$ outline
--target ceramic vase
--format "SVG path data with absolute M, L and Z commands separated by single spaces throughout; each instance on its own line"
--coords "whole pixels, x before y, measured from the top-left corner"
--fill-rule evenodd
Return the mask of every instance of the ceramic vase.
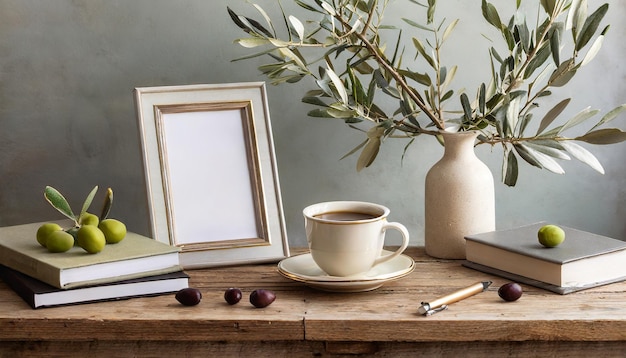
M 495 200 L 493 175 L 488 167 L 475 156 L 474 145 L 478 132 L 460 132 L 456 133 L 442 132 L 444 143 L 444 153 L 442 158 L 428 171 L 425 182 L 425 249 L 427 254 L 432 257 L 448 259 L 465 259 L 465 235 L 491 231 L 495 230 Z

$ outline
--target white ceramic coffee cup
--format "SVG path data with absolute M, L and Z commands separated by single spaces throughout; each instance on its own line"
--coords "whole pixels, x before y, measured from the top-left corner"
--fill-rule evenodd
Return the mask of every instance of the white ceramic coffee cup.
M 409 233 L 405 226 L 399 223 L 386 221 L 390 211 L 387 207 L 378 204 L 355 201 L 335 201 L 315 204 L 308 206 L 304 210 L 306 236 L 313 260 L 325 272 L 330 275 L 343 277 L 364 274 L 378 264 L 388 261 L 400 255 L 407 247 L 409 243 Z M 393 253 L 381 257 L 386 229 L 394 229 L 400 232 L 403 239 L 402 245 Z M 342 213 L 357 213 L 363 215 L 351 215 Z

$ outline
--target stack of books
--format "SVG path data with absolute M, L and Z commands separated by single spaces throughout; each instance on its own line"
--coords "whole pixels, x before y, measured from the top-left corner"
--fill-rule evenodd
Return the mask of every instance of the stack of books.
M 520 227 L 466 236 L 466 260 L 463 265 L 474 269 L 538 287 L 561 294 L 566 294 L 599 286 L 626 280 L 626 242 L 600 235 L 571 228 L 560 226 L 565 231 L 565 241 L 559 245 L 551 248 L 543 247 L 538 241 L 537 232 L 547 222 L 540 222 Z
M 179 261 L 179 248 L 171 246 L 132 232 L 128 232 L 126 238 L 119 243 L 107 245 L 99 254 L 89 254 L 79 247 L 75 247 L 64 253 L 51 253 L 36 241 L 36 231 L 42 223 L 27 224 L 0 228 L 0 278 L 33 308 L 46 307 L 157 295 L 175 292 L 188 286 L 188 277 L 183 271 Z M 58 224 L 67 226 L 67 221 Z

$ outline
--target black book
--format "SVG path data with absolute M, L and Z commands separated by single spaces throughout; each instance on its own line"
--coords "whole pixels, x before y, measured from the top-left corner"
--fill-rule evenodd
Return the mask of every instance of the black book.
M 55 306 L 97 302 L 159 295 L 176 292 L 181 289 L 188 287 L 188 275 L 181 271 L 126 280 L 117 282 L 71 289 L 60 289 L 4 266 L 0 264 L 0 278 L 34 309 L 44 307 L 51 307 Z

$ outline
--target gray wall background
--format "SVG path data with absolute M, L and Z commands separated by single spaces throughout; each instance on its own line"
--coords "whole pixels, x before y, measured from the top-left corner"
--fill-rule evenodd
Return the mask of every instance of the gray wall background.
M 101 188 L 94 207 L 98 207 L 105 188 L 111 186 L 116 193 L 112 215 L 125 221 L 131 231 L 149 234 L 149 218 L 132 90 L 136 87 L 172 85 L 258 81 L 264 80 L 257 71 L 258 61 L 230 63 L 232 59 L 248 53 L 231 42 L 242 35 L 226 14 L 226 6 L 258 18 L 254 9 L 242 0 L 88 0 L 0 0 L 0 226 L 61 218 L 42 198 L 45 185 L 57 187 L 77 209 L 94 184 Z M 414 244 L 423 244 L 423 187 L 426 170 L 440 158 L 443 149 L 431 137 L 413 145 L 403 163 L 399 160 L 406 141 L 387 141 L 373 166 L 357 174 L 355 170 L 356 156 L 338 160 L 362 140 L 362 135 L 339 122 L 306 117 L 309 107 L 299 102 L 310 82 L 293 86 L 267 87 L 289 240 L 293 246 L 305 246 L 301 209 L 310 203 L 327 200 L 346 199 L 374 201 L 391 207 L 391 219 L 407 224 Z M 603 164 L 607 173 L 602 176 L 577 160 L 563 163 L 566 175 L 557 175 L 522 164 L 518 185 L 512 189 L 500 183 L 500 149 L 481 146 L 476 152 L 492 168 L 496 182 L 497 227 L 502 228 L 545 220 L 626 240 L 626 176 L 625 143 L 611 146 L 588 146 Z M 606 111 L 626 101 L 626 24 L 626 11 L 623 0 L 608 0 L 611 6 L 606 22 L 613 24 L 599 56 L 552 100 L 575 97 L 568 109 L 569 116 L 588 106 Z M 460 17 L 461 21 L 446 50 L 448 65 L 459 64 L 455 88 L 467 88 L 471 94 L 481 81 L 488 81 L 487 41 L 480 33 L 492 34 L 481 17 L 479 0 L 447 0 L 438 4 L 448 19 Z M 391 8 L 386 19 L 407 16 L 407 8 L 416 11 L 416 6 L 397 0 Z M 286 11 L 301 16 L 303 11 L 291 1 L 282 1 Z M 276 16 L 276 1 L 258 1 Z M 625 129 L 626 115 L 614 121 L 614 126 Z M 407 43 L 406 61 L 413 56 L 413 48 Z M 203 205 L 211 205 L 211 198 L 206 197 Z

